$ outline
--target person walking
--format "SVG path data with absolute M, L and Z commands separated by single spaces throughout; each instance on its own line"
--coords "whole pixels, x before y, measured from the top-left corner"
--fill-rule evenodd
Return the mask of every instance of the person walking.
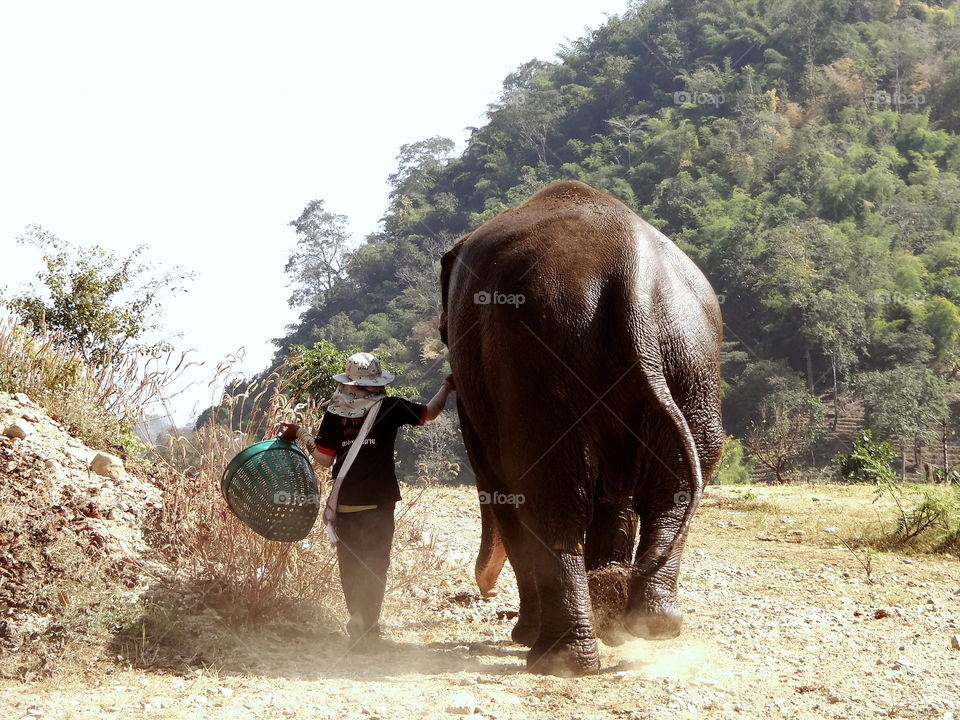
M 397 432 L 404 425 L 419 426 L 438 418 L 454 386 L 452 376 L 447 377 L 439 390 L 426 405 L 386 394 L 386 386 L 396 378 L 393 374 L 383 370 L 374 354 L 355 353 L 347 359 L 344 372 L 333 376 L 338 385 L 327 407 L 315 437 L 298 425 L 282 423 L 278 438 L 291 442 L 295 439 L 310 450 L 311 457 L 321 466 L 332 467 L 334 487 L 324 515 L 335 544 L 342 588 L 349 615 L 347 630 L 353 652 L 375 652 L 380 640 L 380 617 L 395 526 L 394 517 L 395 505 L 401 498 L 395 470 L 394 449 Z M 341 470 L 365 422 L 368 430 L 343 477 Z M 372 413 L 372 422 L 366 422 Z

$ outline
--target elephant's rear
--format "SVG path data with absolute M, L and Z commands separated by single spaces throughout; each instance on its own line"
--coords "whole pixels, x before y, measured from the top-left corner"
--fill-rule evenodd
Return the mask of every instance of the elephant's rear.
M 657 419 L 650 415 L 650 372 L 668 372 L 681 394 L 703 394 L 703 387 L 719 385 L 707 362 L 693 369 L 686 359 L 691 352 L 719 353 L 718 317 L 710 288 L 690 261 L 619 202 L 588 187 L 572 183 L 553 186 L 475 231 L 460 247 L 451 273 L 447 301 L 451 364 L 457 376 L 461 407 L 484 440 L 486 453 L 496 448 L 499 474 L 532 474 L 531 463 L 564 468 L 565 473 L 578 473 L 585 489 L 595 488 L 601 465 L 604 469 L 604 491 L 613 492 L 635 480 L 638 468 L 625 460 L 656 432 Z M 693 291 L 695 298 L 665 317 L 656 304 L 665 295 Z

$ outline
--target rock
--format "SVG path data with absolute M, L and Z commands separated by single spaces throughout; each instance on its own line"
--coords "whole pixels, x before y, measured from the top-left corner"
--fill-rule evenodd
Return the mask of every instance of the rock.
M 20 417 L 27 421 L 32 423 L 36 423 L 40 422 L 42 418 L 40 414 L 32 410 L 24 410 L 20 415 Z
M 951 648 L 955 650 L 960 650 L 960 635 L 953 635 L 951 638 Z
M 19 403 L 26 406 L 36 407 L 36 404 L 24 393 L 17 393 L 13 395 L 13 399 Z
M 452 696 L 448 702 L 446 712 L 459 715 L 471 715 L 475 713 L 478 703 L 476 698 L 472 695 L 468 693 L 459 693 Z
M 75 466 L 88 466 L 92 453 L 84 450 L 81 448 L 72 446 L 68 444 L 61 448 L 65 456 L 68 463 Z
M 24 439 L 32 435 L 35 431 L 34 427 L 28 422 L 22 419 L 16 419 L 6 427 L 3 434 L 7 437 L 19 439 Z
M 106 477 L 114 479 L 122 479 L 125 475 L 125 471 L 123 463 L 121 459 L 108 453 L 102 452 L 98 452 L 93 458 L 90 463 L 90 469 L 97 474 Z
M 62 466 L 55 459 L 49 458 L 44 461 L 45 468 L 52 474 L 55 475 L 60 475 L 62 472 Z

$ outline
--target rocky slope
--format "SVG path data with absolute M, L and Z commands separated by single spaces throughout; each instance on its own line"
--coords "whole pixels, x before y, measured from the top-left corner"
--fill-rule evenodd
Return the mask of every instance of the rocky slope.
M 132 599 L 144 583 L 142 554 L 147 550 L 141 529 L 146 516 L 161 506 L 161 490 L 146 480 L 128 474 L 118 457 L 91 449 L 72 437 L 58 421 L 24 395 L 0 393 L 0 649 L 14 666 L 18 654 L 30 658 L 33 643 L 46 643 L 36 674 L 50 672 L 57 659 L 55 649 L 67 647 L 70 634 L 87 632 L 81 617 L 101 609 L 114 609 L 122 601 L 115 594 L 127 590 Z

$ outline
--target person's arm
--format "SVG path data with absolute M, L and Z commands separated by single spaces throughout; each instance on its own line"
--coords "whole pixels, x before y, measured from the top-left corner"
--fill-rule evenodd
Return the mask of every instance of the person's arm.
M 328 468 L 332 466 L 336 458 L 336 454 L 331 451 L 326 451 L 315 444 L 315 437 L 304 428 L 294 424 L 280 423 L 280 431 L 277 436 L 280 440 L 288 442 L 298 442 L 304 448 L 308 449 L 311 457 L 320 465 Z
M 448 375 L 441 387 L 431 400 L 427 404 L 427 408 L 425 418 L 426 422 L 432 421 L 438 417 L 442 411 L 450 394 L 455 391 L 455 386 L 452 374 Z

